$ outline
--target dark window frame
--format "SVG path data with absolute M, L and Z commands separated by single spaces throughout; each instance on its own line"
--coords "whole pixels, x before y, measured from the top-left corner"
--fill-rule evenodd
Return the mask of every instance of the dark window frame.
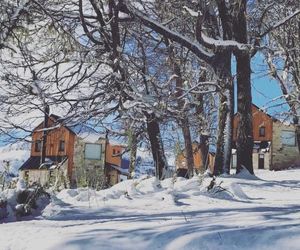
M 260 126 L 259 129 L 259 137 L 265 137 L 266 135 L 266 127 L 264 126 Z
M 64 152 L 65 150 L 65 141 L 64 140 L 60 140 L 59 145 L 59 152 Z
M 35 141 L 35 152 L 41 152 L 42 148 L 42 142 L 40 140 L 36 140 L 38 141 Z

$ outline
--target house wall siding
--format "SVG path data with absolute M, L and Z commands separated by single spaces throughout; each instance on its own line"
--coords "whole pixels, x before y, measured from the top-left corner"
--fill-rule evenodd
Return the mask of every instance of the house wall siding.
M 43 186 L 56 186 L 56 188 L 61 188 L 56 185 L 62 185 L 69 188 L 70 186 L 68 174 L 68 160 L 67 160 L 58 168 L 56 168 L 52 170 L 44 169 L 39 169 L 21 170 L 19 174 L 22 179 L 26 180 L 26 182 L 30 185 L 31 185 L 36 182 Z
M 108 143 L 106 146 L 106 162 L 120 167 L 121 165 L 121 158 L 123 158 L 119 155 L 118 154 L 122 153 L 124 151 L 124 147 L 119 145 L 112 145 Z M 113 153 L 115 150 L 115 154 Z
M 66 128 L 62 126 L 54 129 L 49 131 L 47 133 L 46 152 L 46 156 L 68 156 L 68 163 L 67 174 L 70 179 L 72 178 L 72 174 L 74 166 L 73 167 L 74 144 L 76 135 Z M 38 152 L 35 149 L 35 142 L 43 139 L 43 131 L 38 131 L 44 128 L 42 122 L 33 132 L 32 137 L 31 156 L 41 156 L 42 151 Z M 63 151 L 59 151 L 59 145 L 61 140 L 65 142 L 65 147 Z M 50 117 L 48 121 L 48 127 L 55 126 L 54 120 Z
M 104 177 L 105 155 L 105 140 L 100 140 L 94 143 L 100 144 L 102 145 L 101 150 L 101 159 L 99 160 L 95 160 L 85 159 L 85 144 L 90 142 L 87 142 L 78 137 L 75 140 L 74 156 L 73 160 L 74 164 L 74 167 L 72 171 L 72 177 L 71 181 L 72 183 L 76 183 L 80 186 L 90 184 L 87 182 L 91 182 L 95 181 L 96 182 L 101 181 L 103 180 L 99 180 Z
M 262 154 L 264 155 L 264 169 L 270 169 L 271 163 L 271 153 L 269 152 L 258 152 L 260 153 L 254 152 L 253 155 L 253 167 L 254 169 L 258 169 L 259 167 L 259 155 Z
M 281 135 L 283 130 L 286 131 L 290 131 L 295 132 L 295 127 L 291 125 L 286 125 L 280 122 L 274 122 L 273 127 L 272 151 L 272 161 L 271 170 L 276 170 L 285 169 L 296 165 L 300 165 L 300 157 L 297 144 L 294 145 L 296 146 L 288 146 L 283 144 L 282 141 Z
M 271 141 L 272 139 L 272 130 L 273 122 L 272 118 L 259 109 L 253 105 L 252 106 L 252 112 L 253 120 L 252 124 L 253 128 L 253 137 L 254 141 Z M 233 124 L 233 141 L 237 141 L 237 131 L 239 120 L 239 116 L 235 114 Z M 265 136 L 260 136 L 259 133 L 259 129 L 261 126 L 265 127 Z
M 75 136 L 75 134 L 71 133 L 71 131 L 66 128 L 62 126 L 63 127 L 55 128 L 47 132 L 46 153 L 47 156 L 62 156 L 67 155 L 67 154 L 71 149 L 73 144 L 74 145 L 71 141 Z M 39 140 L 42 140 L 43 136 L 43 131 L 38 131 L 42 129 L 43 129 L 43 125 L 41 125 L 36 128 L 35 129 L 32 135 L 32 141 L 33 141 L 31 149 L 31 155 L 34 156 L 40 156 L 42 152 L 36 152 L 35 149 L 35 142 Z M 63 151 L 59 151 L 59 146 L 60 140 L 64 140 L 65 142 L 65 150 Z M 54 122 L 50 118 L 48 124 L 49 127 L 54 126 Z
M 38 169 L 40 170 L 33 170 L 21 171 L 21 175 L 20 173 L 22 179 L 26 180 L 29 185 L 31 185 L 34 183 L 38 183 L 43 186 L 45 186 L 49 184 L 49 172 L 48 170 L 44 170 Z
M 202 165 L 202 155 L 199 149 L 198 148 L 198 144 L 193 144 L 193 151 L 194 165 L 195 169 L 201 172 L 205 171 L 205 170 Z M 176 169 L 187 169 L 187 168 L 185 152 L 184 150 L 183 152 L 179 153 L 176 158 Z M 215 158 L 212 154 L 208 154 L 208 160 L 207 158 L 208 167 L 209 167 L 212 172 L 213 170 L 214 162 Z

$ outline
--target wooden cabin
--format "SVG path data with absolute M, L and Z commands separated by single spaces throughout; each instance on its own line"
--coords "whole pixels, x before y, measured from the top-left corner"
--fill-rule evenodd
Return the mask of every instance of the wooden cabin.
M 74 150 L 74 146 L 76 135 L 72 130 L 65 126 L 61 126 L 57 123 L 58 117 L 51 114 L 47 121 L 49 130 L 46 130 L 46 135 L 45 156 L 43 156 L 43 144 L 45 140 L 43 139 L 44 131 L 44 122 L 40 123 L 33 131 L 32 136 L 32 141 L 30 157 L 20 168 L 20 174 L 28 183 L 32 183 L 36 182 L 46 186 L 54 173 L 59 169 L 65 178 L 66 185 L 69 185 L 66 180 L 71 180 L 72 176 Z
M 252 103 L 253 129 L 253 138 L 254 142 L 253 155 L 253 165 L 254 169 L 262 169 L 279 170 L 298 165 L 300 165 L 300 158 L 296 138 L 296 130 L 295 126 L 285 124 L 263 111 L 258 107 Z M 237 132 L 239 120 L 238 114 L 235 114 L 233 124 L 233 140 L 235 145 L 237 136 Z M 233 150 L 232 161 L 232 168 L 236 168 L 236 150 Z
M 98 188 L 114 185 L 120 180 L 119 175 L 125 175 L 126 170 L 122 172 L 121 164 L 122 160 L 121 150 L 121 146 L 110 144 L 106 138 L 102 138 L 96 135 L 92 136 L 87 132 L 82 133 L 78 131 L 75 126 L 71 128 L 62 124 L 60 118 L 55 115 L 49 115 L 47 122 L 47 129 L 44 128 L 44 122 L 40 123 L 33 131 L 32 136 L 32 141 L 30 158 L 20 167 L 20 176 L 30 184 L 38 183 L 44 186 L 53 185 L 58 182 L 65 187 L 76 186 L 94 186 Z M 44 133 L 46 130 L 46 140 L 44 140 Z M 43 148 L 44 142 L 46 141 L 44 151 Z M 109 164 L 115 167 L 111 168 Z

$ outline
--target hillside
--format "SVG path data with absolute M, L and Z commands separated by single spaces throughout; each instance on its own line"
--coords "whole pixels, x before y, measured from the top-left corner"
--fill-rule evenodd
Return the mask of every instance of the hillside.
M 6 166 L 8 160 L 9 166 L 10 172 L 16 175 L 18 174 L 18 170 L 21 165 L 27 160 L 30 154 L 30 144 L 25 142 L 19 142 L 21 143 L 16 143 L 11 145 L 7 145 L 2 147 L 0 147 L 0 172 L 4 170 L 4 166 Z

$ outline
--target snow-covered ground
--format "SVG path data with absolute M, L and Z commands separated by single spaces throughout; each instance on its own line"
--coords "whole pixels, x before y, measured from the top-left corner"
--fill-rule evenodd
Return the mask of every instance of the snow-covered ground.
M 300 249 L 300 169 L 279 172 L 257 171 L 255 178 L 244 173 L 238 178 L 233 176 L 229 177 L 218 178 L 217 183 L 222 182 L 221 186 L 227 190 L 223 191 L 219 188 L 207 191 L 211 178 L 202 179 L 198 177 L 188 180 L 177 178 L 175 182 L 171 178 L 159 183 L 155 178 L 141 179 L 123 182 L 109 189 L 98 192 L 86 189 L 64 190 L 52 198 L 52 202 L 45 208 L 42 214 L 34 219 L 0 224 L 0 249 L 7 250 L 62 249 L 66 250 L 113 249 L 166 249 L 170 250 L 183 249 L 260 249 Z

